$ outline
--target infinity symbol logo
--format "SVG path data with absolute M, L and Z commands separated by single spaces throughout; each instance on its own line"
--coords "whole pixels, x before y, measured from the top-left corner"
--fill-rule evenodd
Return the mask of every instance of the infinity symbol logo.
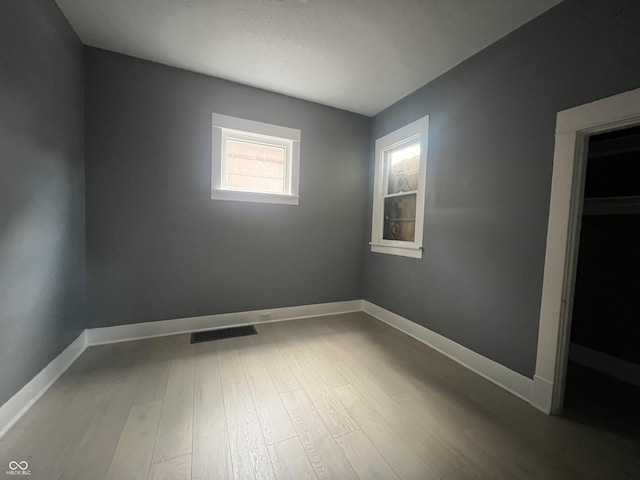
M 19 469 L 24 471 L 28 469 L 28 463 L 25 461 L 19 462 L 13 461 L 12 460 L 9 464 L 9 468 L 14 471 Z

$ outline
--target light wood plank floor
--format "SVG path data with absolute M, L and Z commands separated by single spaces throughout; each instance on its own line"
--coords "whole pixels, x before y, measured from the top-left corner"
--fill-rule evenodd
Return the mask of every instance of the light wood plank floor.
M 429 348 L 362 313 L 258 325 L 256 336 L 191 345 L 187 334 L 89 348 L 16 425 L 0 441 L 0 472 L 12 461 L 28 461 L 32 479 L 124 480 L 129 479 L 292 479 L 438 479 L 451 480 L 474 479 L 640 479 L 640 447 L 638 439 L 599 430 L 562 418 L 545 416 L 522 401 Z

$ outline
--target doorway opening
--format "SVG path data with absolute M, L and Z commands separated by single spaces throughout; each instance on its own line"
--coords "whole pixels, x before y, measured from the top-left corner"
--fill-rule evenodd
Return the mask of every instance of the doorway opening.
M 567 368 L 563 414 L 567 418 L 621 435 L 640 438 L 640 363 L 640 351 L 637 342 L 640 337 L 640 299 L 638 295 L 638 273 L 640 269 L 640 126 L 634 126 L 589 136 L 586 160 L 586 173 L 570 334 L 569 361 Z
M 547 413 L 558 414 L 563 410 L 565 390 L 565 383 L 569 353 L 572 312 L 578 257 L 589 141 L 591 137 L 640 125 L 640 89 L 630 91 L 560 112 L 557 116 L 556 135 L 543 282 L 536 365 L 530 401 L 537 408 Z

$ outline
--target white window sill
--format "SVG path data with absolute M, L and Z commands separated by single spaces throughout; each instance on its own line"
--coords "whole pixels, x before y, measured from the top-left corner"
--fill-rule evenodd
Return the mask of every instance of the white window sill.
M 219 189 L 213 189 L 211 193 L 211 198 L 215 200 L 240 201 L 244 202 L 265 203 L 295 205 L 299 205 L 299 197 L 295 195 L 278 194 L 270 193 L 264 193 Z
M 402 256 L 421 259 L 422 258 L 423 248 L 414 244 L 406 245 L 393 245 L 378 243 L 374 243 L 370 242 L 371 247 L 371 251 L 375 253 L 381 253 Z

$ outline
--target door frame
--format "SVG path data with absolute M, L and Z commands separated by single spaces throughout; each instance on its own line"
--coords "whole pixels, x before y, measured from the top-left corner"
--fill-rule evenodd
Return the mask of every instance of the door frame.
M 539 327 L 536 366 L 530 401 L 533 405 L 546 413 L 555 414 L 561 413 L 564 399 L 564 390 L 569 348 L 570 330 L 584 193 L 588 139 L 592 135 L 640 124 L 640 89 L 636 89 L 562 111 L 557 114 L 553 168 Z

